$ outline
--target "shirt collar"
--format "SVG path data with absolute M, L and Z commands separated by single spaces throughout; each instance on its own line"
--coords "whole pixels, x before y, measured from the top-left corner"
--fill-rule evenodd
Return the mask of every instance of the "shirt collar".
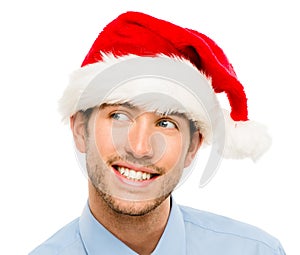
M 92 214 L 87 203 L 79 220 L 79 225 L 81 237 L 88 255 L 96 255 L 100 254 L 107 255 L 138 255 L 121 241 L 112 234 L 97 221 Z M 172 204 L 169 218 L 164 232 L 156 248 L 151 255 L 166 254 L 185 254 L 186 249 L 185 234 L 185 229 L 182 215 L 180 209 L 173 199 L 170 200 Z

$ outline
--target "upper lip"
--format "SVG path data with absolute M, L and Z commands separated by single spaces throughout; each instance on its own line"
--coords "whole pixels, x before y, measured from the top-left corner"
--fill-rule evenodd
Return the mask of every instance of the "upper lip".
M 115 162 L 111 165 L 114 166 L 122 167 L 126 168 L 131 169 L 137 172 L 143 172 L 155 175 L 159 174 L 158 172 L 153 169 L 143 166 L 139 166 L 135 165 L 125 162 Z

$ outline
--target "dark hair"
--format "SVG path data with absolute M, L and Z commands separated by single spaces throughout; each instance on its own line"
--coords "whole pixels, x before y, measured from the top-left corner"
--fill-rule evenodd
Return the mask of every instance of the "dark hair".
M 80 110 L 80 114 L 81 112 L 84 117 L 85 122 L 87 123 L 89 120 L 92 113 L 94 109 L 95 108 L 89 108 L 85 110 Z
M 192 136 L 192 134 L 193 134 L 197 131 L 199 131 L 197 125 L 195 121 L 191 120 L 189 120 L 190 135 Z
M 85 110 L 80 110 L 79 113 L 81 113 L 83 115 L 85 128 L 85 133 L 87 136 L 87 137 L 89 136 L 88 127 L 88 123 L 92 113 L 95 108 L 89 108 Z

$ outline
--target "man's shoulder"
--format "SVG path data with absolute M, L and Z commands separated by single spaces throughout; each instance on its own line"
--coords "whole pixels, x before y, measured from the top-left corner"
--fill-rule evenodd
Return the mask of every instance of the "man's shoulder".
M 52 255 L 75 254 L 73 255 L 82 254 L 86 254 L 79 251 L 83 250 L 79 229 L 79 218 L 77 218 L 59 230 L 57 232 L 44 242 L 33 250 L 29 255 Z M 70 251 L 74 251 L 71 254 Z
M 223 216 L 209 212 L 196 209 L 184 206 L 180 206 L 186 228 L 188 229 L 187 234 L 191 231 L 191 235 L 195 237 L 197 233 L 200 233 L 207 236 L 212 236 L 221 240 L 225 240 L 229 243 L 235 244 L 250 244 L 257 247 L 260 246 L 274 251 L 274 254 L 285 254 L 280 252 L 282 248 L 280 243 L 277 239 L 266 232 L 252 225 L 238 221 L 228 217 Z

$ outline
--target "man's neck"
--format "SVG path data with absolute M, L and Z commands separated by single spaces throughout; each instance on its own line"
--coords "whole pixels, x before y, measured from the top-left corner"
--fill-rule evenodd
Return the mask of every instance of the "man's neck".
M 147 214 L 140 216 L 131 216 L 118 213 L 111 209 L 107 204 L 91 185 L 89 185 L 89 203 L 90 209 L 95 218 L 109 231 L 134 251 L 141 255 L 149 255 L 154 250 L 158 243 L 167 223 L 170 211 L 170 196 L 160 205 Z

